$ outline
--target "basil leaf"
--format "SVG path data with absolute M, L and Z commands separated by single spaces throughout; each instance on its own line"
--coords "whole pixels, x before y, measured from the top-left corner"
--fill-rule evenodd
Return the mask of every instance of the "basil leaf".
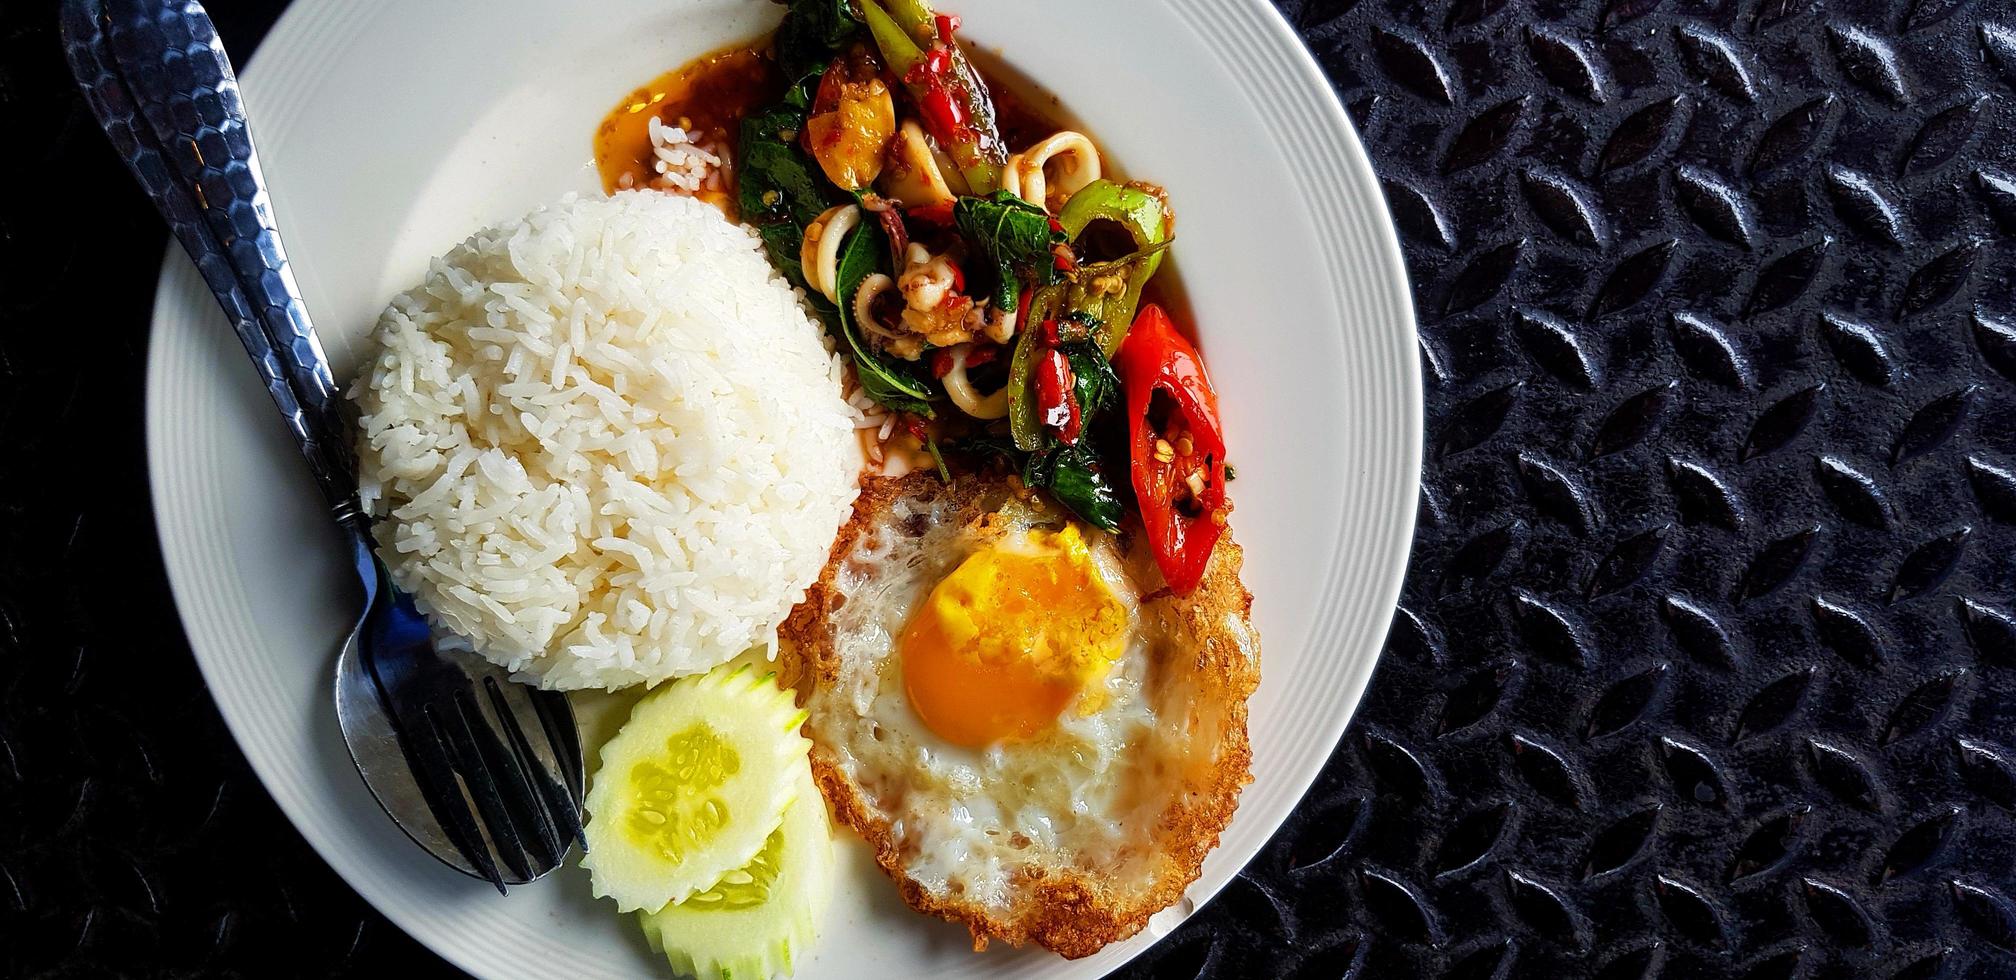
M 1013 312 L 1017 307 L 1019 288 L 1018 274 L 1029 275 L 1037 286 L 1058 281 L 1051 247 L 1064 241 L 1062 234 L 1053 231 L 1046 211 L 1003 190 L 988 197 L 960 197 L 952 208 L 955 226 L 966 240 L 987 256 L 995 274 L 992 297 L 998 309 Z
M 774 47 L 778 65 L 787 78 L 799 78 L 822 71 L 839 49 L 863 27 L 846 0 L 790 0 L 787 13 L 776 32 Z
M 1120 382 L 1114 369 L 1095 341 L 1085 341 L 1060 347 L 1074 374 L 1073 394 L 1079 405 L 1084 428 L 1088 428 L 1093 417 L 1105 408 L 1118 394 Z
M 1096 451 L 1087 438 L 1074 445 L 1058 445 L 1031 456 L 1024 468 L 1023 479 L 1026 484 L 1047 489 L 1060 502 L 1091 524 L 1109 531 L 1117 530 L 1123 513 L 1122 503 L 1112 484 L 1106 479 Z
M 877 402 L 894 410 L 908 411 L 929 417 L 935 414 L 929 403 L 933 397 L 932 391 L 905 368 L 902 362 L 879 355 L 864 342 L 853 319 L 852 299 L 864 278 L 883 269 L 889 257 L 886 235 L 876 222 L 866 221 L 858 225 L 841 246 L 836 265 L 838 308 L 833 312 L 854 363 L 857 379 L 866 393 Z M 814 307 L 833 308 L 823 303 Z
M 837 191 L 825 180 L 816 163 L 797 145 L 796 138 L 804 120 L 803 112 L 782 104 L 744 117 L 738 134 L 737 203 L 743 220 L 756 227 L 773 265 L 795 285 L 806 288 L 800 258 L 803 230 L 837 199 Z

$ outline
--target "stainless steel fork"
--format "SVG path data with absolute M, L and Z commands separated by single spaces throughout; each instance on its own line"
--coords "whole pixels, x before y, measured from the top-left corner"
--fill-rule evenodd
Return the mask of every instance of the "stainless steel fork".
M 354 463 L 339 394 L 295 282 L 274 222 L 232 67 L 205 9 L 193 0 L 64 0 L 61 29 L 70 66 L 109 138 L 191 257 L 220 303 L 294 436 L 350 551 L 364 594 L 364 606 L 338 657 L 335 690 L 339 721 L 355 765 L 377 801 L 411 838 L 447 864 L 497 887 L 530 881 L 555 868 L 582 836 L 583 759 L 573 716 L 564 696 L 515 684 L 480 658 L 438 651 L 411 598 L 394 586 L 373 548 L 368 519 L 357 501 Z

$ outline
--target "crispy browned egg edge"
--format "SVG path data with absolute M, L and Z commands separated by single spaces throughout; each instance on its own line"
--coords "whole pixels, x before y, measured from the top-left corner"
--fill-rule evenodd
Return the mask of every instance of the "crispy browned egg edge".
M 912 909 L 966 925 L 978 952 L 996 939 L 1018 947 L 1034 942 L 1071 959 L 1086 956 L 1140 931 L 1154 913 L 1176 902 L 1200 873 L 1201 864 L 1233 816 L 1241 789 L 1251 781 L 1246 702 L 1259 682 L 1258 648 L 1250 659 L 1232 642 L 1208 643 L 1231 615 L 1250 625 L 1252 597 L 1238 577 L 1244 554 L 1228 532 L 1220 541 L 1200 586 L 1188 596 L 1174 596 L 1164 589 L 1142 596 L 1141 618 L 1161 614 L 1195 657 L 1188 663 L 1167 665 L 1192 670 L 1201 702 L 1216 702 L 1226 713 L 1223 738 L 1214 759 L 1189 771 L 1190 792 L 1175 793 L 1150 834 L 1162 859 L 1149 888 L 1127 895 L 1097 879 L 1074 873 L 1028 872 L 1023 884 L 1029 897 L 1009 916 L 993 914 L 977 903 L 934 897 L 906 875 L 888 819 L 877 814 L 815 738 L 811 758 L 814 776 L 838 821 L 862 836 Z M 907 495 L 954 494 L 961 505 L 999 485 L 999 480 L 963 475 L 946 487 L 934 473 L 914 473 L 901 478 L 868 478 L 820 577 L 781 628 L 780 673 L 805 702 L 819 683 L 839 678 L 838 656 L 825 623 L 841 599 L 831 584 L 846 552 L 882 511 Z M 1122 539 L 1125 548 L 1147 547 L 1137 534 Z

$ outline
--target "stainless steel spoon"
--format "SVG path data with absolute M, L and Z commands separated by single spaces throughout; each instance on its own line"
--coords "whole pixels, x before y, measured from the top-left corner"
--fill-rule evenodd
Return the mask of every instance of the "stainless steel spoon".
M 270 208 L 232 66 L 204 8 L 193 0 L 64 0 L 62 28 L 68 62 L 107 135 L 182 243 L 225 311 L 303 454 L 341 531 L 364 592 L 364 606 L 336 661 L 335 698 L 340 726 L 355 766 L 381 807 L 417 843 L 449 865 L 497 887 L 534 880 L 556 868 L 582 836 L 583 761 L 574 717 L 564 696 L 519 685 L 476 656 L 440 652 L 410 597 L 395 587 L 373 550 L 369 524 L 356 497 L 355 467 L 338 391 L 295 283 Z

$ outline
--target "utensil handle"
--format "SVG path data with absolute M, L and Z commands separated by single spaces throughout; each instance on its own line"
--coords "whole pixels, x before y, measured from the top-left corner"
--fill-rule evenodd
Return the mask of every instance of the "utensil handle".
M 194 0 L 65 0 L 62 15 L 65 49 L 71 68 L 107 135 L 189 254 L 224 310 L 340 522 L 356 522 L 355 466 L 338 390 L 294 278 L 271 209 L 234 72 L 206 10 Z

